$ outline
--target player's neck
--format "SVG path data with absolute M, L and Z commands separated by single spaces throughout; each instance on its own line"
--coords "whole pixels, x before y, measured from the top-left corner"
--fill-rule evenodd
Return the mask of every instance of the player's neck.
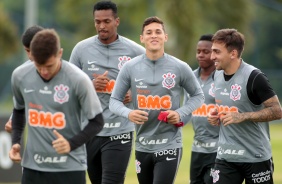
M 148 58 L 153 61 L 155 61 L 162 57 L 163 57 L 164 53 L 164 51 L 159 51 L 155 52 L 147 50 L 146 49 L 146 54 L 147 58 Z

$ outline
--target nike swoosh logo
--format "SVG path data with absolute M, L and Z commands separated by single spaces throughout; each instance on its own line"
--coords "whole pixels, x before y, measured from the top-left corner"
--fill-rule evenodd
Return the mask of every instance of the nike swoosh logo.
M 222 88 L 215 88 L 215 92 L 216 91 Z
M 125 144 L 131 141 L 127 140 L 129 141 L 126 141 L 122 140 L 121 143 L 121 144 Z
M 96 63 L 96 61 L 88 61 L 88 64 L 92 64 Z
M 177 158 L 172 158 L 166 157 L 167 162 L 168 161 L 175 160 Z
M 135 77 L 135 82 L 138 82 L 143 80 L 145 79 L 136 79 Z
M 30 93 L 35 91 L 31 89 L 29 89 L 29 90 L 25 88 L 24 91 L 24 93 Z

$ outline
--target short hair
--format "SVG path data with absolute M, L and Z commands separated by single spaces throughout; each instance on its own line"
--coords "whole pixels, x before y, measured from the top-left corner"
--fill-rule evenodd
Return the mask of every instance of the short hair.
M 153 23 L 157 23 L 161 24 L 164 32 L 167 32 L 165 30 L 164 23 L 161 19 L 156 16 L 151 16 L 153 17 L 146 18 L 142 26 L 142 30 L 141 33 L 143 33 L 145 27 L 150 24 Z
M 201 36 L 200 35 L 199 41 L 212 41 L 213 34 L 205 34 Z
M 55 56 L 58 54 L 61 47 L 60 46 L 60 39 L 57 33 L 54 29 L 44 29 L 36 34 L 32 40 L 31 43 L 30 50 L 31 48 L 31 53 L 35 62 L 39 64 L 45 64 L 48 59 L 53 56 Z
M 40 31 L 44 29 L 43 27 L 36 25 L 29 27 L 22 35 L 22 43 L 24 47 L 29 48 L 30 48 L 30 44 L 35 34 Z
M 217 31 L 215 34 L 212 39 L 213 42 L 224 43 L 226 48 L 230 52 L 235 49 L 236 50 L 238 51 L 238 57 L 241 57 L 244 47 L 245 42 L 244 35 L 236 30 L 237 29 L 232 29 L 226 28 L 228 29 L 222 29 Z
M 112 10 L 113 14 L 113 15 L 116 19 L 118 17 L 117 13 L 118 15 L 118 11 L 117 6 L 114 2 L 108 1 L 102 1 L 98 2 L 94 5 L 93 10 L 93 15 L 95 11 L 104 10 Z

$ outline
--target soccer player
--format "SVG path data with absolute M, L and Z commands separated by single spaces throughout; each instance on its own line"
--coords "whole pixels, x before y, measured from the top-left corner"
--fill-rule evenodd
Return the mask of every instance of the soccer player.
M 277 96 L 271 86 L 266 76 L 258 69 L 253 66 L 248 64 L 241 58 L 244 47 L 244 35 L 239 32 L 235 29 L 221 29 L 216 32 L 212 39 L 213 40 L 211 59 L 215 62 L 216 70 L 214 77 L 214 91 L 217 108 L 212 110 L 210 115 L 208 115 L 208 120 L 211 124 L 216 125 L 220 122 L 220 127 L 217 156 L 213 176 L 213 182 L 217 184 L 240 184 L 244 181 L 248 184 L 273 184 L 273 171 L 274 167 L 270 142 L 269 121 L 281 119 L 282 115 L 281 106 Z
M 93 84 L 96 90 L 102 105 L 105 124 L 103 129 L 97 136 L 87 143 L 88 163 L 88 174 L 92 183 L 107 183 L 120 184 L 124 182 L 126 172 L 130 158 L 132 147 L 132 141 L 134 128 L 134 124 L 126 118 L 116 115 L 109 110 L 109 104 L 110 96 L 114 87 L 117 75 L 124 64 L 140 54 L 145 53 L 145 49 L 140 45 L 118 34 L 117 31 L 120 21 L 117 10 L 117 5 L 110 1 L 100 1 L 94 5 L 93 14 L 95 27 L 98 35 L 96 35 L 81 41 L 74 47 L 69 61 L 74 64 L 84 71 L 93 80 Z M 130 92 L 128 92 L 123 102 L 127 105 L 130 105 L 131 97 Z
M 156 183 L 167 184 L 172 184 L 176 177 L 177 171 L 182 155 L 182 125 L 181 118 L 189 115 L 203 103 L 204 97 L 202 90 L 196 78 L 188 64 L 164 52 L 164 44 L 168 39 L 168 35 L 166 34 L 163 21 L 157 17 L 149 17 L 144 22 L 142 28 L 142 33 L 139 40 L 145 45 L 146 53 L 139 56 L 124 65 L 118 76 L 110 101 L 110 110 L 119 115 L 128 119 L 136 124 L 136 140 L 135 153 L 136 161 L 135 161 L 138 180 L 140 184 Z M 134 109 L 127 108 L 123 103 L 124 96 L 129 89 L 131 89 Z M 186 104 L 180 106 L 182 90 L 186 90 L 190 97 Z
M 194 134 L 194 140 L 192 145 L 192 149 L 190 167 L 190 184 L 213 184 L 213 179 L 211 173 L 212 173 L 216 157 L 219 128 L 218 126 L 212 126 L 207 120 L 207 115 L 210 109 L 215 107 L 214 90 L 214 84 L 213 80 L 215 69 L 214 61 L 210 59 L 211 55 L 212 38 L 213 34 L 207 34 L 201 36 L 197 44 L 196 56 L 199 66 L 194 72 L 197 79 L 201 86 L 205 96 L 205 101 L 203 105 L 192 113 L 192 117 L 191 121 L 193 126 Z M 188 98 L 184 99 L 187 100 Z
M 23 33 L 22 38 L 22 43 L 26 53 L 29 59 L 29 60 L 23 64 L 31 62 L 32 58 L 31 60 L 30 47 L 30 45 L 31 41 L 35 34 L 44 29 L 41 26 L 35 25 L 30 27 Z M 11 120 L 12 118 L 12 114 L 11 116 L 5 125 L 5 131 L 11 133 L 12 129 L 12 124 Z
M 14 97 L 14 107 L 12 119 L 12 147 L 9 153 L 11 160 L 15 162 L 20 162 L 21 158 L 20 151 L 21 147 L 20 142 L 26 121 L 28 128 L 27 140 L 22 162 L 23 171 L 22 182 L 24 184 L 52 183 L 56 184 L 67 183 L 69 184 L 86 183 L 85 174 L 86 166 L 86 152 L 84 144 L 101 130 L 104 124 L 102 114 L 102 108 L 91 81 L 87 75 L 75 66 L 61 59 L 63 50 L 60 46 L 60 39 L 56 32 L 52 29 L 44 29 L 36 34 L 32 40 L 30 48 L 32 58 L 34 62 L 19 66 L 12 72 L 12 90 Z M 88 120 L 88 124 L 82 129 L 82 121 Z

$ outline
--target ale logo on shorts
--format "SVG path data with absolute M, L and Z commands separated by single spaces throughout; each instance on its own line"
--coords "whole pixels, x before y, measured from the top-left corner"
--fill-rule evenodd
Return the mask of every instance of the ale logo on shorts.
M 119 62 L 118 66 L 119 70 L 120 70 L 125 63 L 130 60 L 131 60 L 131 58 L 126 56 L 122 56 L 118 58 Z
M 63 86 L 65 85 L 61 84 L 54 87 L 55 92 L 54 97 L 54 101 L 59 103 L 62 104 L 68 101 L 69 97 L 69 94 L 66 92 L 70 89 L 69 88 L 68 86 Z
M 170 72 L 166 74 L 163 74 L 162 78 L 163 76 L 163 80 L 162 83 L 163 87 L 164 87 L 168 89 L 170 89 L 174 87 L 175 86 L 175 82 L 174 78 L 177 76 L 175 74 L 171 74 Z
M 234 101 L 240 100 L 241 96 L 240 89 L 241 91 L 242 87 L 240 85 L 236 84 L 231 86 L 230 99 L 232 99 Z
M 141 163 L 137 160 L 135 160 L 136 170 L 137 175 L 139 173 L 141 173 L 141 166 L 140 168 Z

